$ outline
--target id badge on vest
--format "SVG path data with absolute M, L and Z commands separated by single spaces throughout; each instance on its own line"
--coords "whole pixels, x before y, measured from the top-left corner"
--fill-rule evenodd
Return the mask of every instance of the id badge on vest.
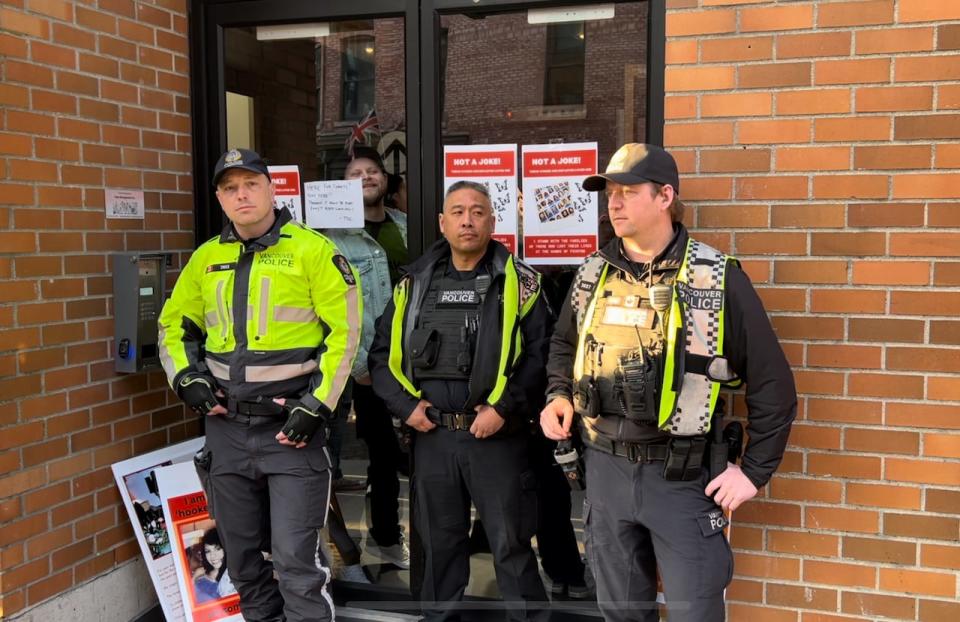
M 656 312 L 651 308 L 640 304 L 640 296 L 629 295 L 622 297 L 611 297 L 605 305 L 601 323 L 606 325 L 634 327 L 650 330 L 653 326 Z

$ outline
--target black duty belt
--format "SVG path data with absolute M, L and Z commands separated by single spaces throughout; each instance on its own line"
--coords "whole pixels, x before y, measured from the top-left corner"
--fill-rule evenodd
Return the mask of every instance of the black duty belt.
M 630 462 L 639 463 L 646 463 L 666 460 L 669 453 L 669 445 L 663 442 L 643 443 L 625 443 L 599 437 L 585 441 L 585 445 L 608 454 L 627 458 Z
M 469 430 L 478 415 L 474 412 L 445 412 L 433 407 L 427 407 L 426 412 L 428 419 L 436 425 L 445 427 L 452 431 L 461 430 Z
M 228 409 L 237 414 L 249 416 L 281 416 L 283 413 L 283 407 L 278 404 L 271 399 L 267 399 L 259 401 L 232 401 L 233 408 Z

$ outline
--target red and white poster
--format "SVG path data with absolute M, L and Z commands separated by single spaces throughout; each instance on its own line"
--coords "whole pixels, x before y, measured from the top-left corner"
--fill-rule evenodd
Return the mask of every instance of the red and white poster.
M 597 250 L 598 238 L 598 193 L 585 191 L 582 187 L 583 178 L 597 173 L 597 143 L 526 145 L 522 148 L 523 203 L 523 257 L 528 263 L 546 265 L 578 264 L 586 256 Z
M 188 622 L 242 621 L 238 594 L 227 572 L 226 553 L 214 521 L 208 513 L 207 501 L 192 461 L 156 469 L 155 473 L 170 536 L 170 542 L 179 583 L 185 617 Z
M 297 165 L 282 165 L 280 166 L 267 166 L 275 189 L 275 207 L 286 209 L 290 212 L 296 222 L 304 222 L 302 203 L 300 171 Z
M 169 622 L 183 622 L 185 618 L 167 521 L 164 512 L 155 472 L 169 465 L 181 463 L 192 463 L 193 455 L 204 445 L 204 438 L 200 437 L 113 464 L 112 470 L 155 589 L 165 618 Z
M 466 180 L 481 183 L 488 188 L 496 220 L 494 239 L 502 243 L 514 254 L 517 250 L 517 178 L 516 174 L 517 144 L 496 144 L 494 145 L 448 145 L 444 147 L 444 193 L 455 182 Z

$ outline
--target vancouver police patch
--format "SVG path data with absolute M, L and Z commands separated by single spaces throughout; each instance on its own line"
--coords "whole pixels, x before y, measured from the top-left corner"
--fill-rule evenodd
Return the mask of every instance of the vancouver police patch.
M 437 305 L 476 305 L 479 301 L 479 297 L 476 291 L 472 290 L 444 290 L 439 293 Z
M 688 307 L 695 309 L 713 311 L 720 311 L 722 307 L 723 291 L 719 289 L 701 289 L 692 287 L 688 284 L 683 282 L 677 282 L 677 291 L 680 298 Z
M 343 255 L 333 255 L 333 262 L 336 267 L 343 277 L 344 281 L 351 286 L 356 285 L 356 280 L 347 260 Z
M 724 514 L 718 509 L 698 516 L 697 521 L 703 536 L 708 537 L 720 532 L 726 527 L 728 522 Z

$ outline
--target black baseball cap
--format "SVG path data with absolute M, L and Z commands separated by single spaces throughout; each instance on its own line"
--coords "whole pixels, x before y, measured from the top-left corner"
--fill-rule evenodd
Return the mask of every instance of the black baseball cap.
M 670 184 L 678 196 L 680 192 L 679 177 L 677 166 L 673 156 L 661 147 L 655 145 L 635 143 L 628 143 L 619 148 L 612 157 L 604 173 L 590 176 L 584 179 L 583 188 L 589 191 L 599 191 L 604 189 L 608 180 L 619 184 L 630 185 L 652 182 L 664 185 Z
M 266 164 L 259 154 L 251 150 L 240 148 L 236 148 L 227 151 L 220 157 L 215 167 L 213 177 L 213 186 L 218 186 L 219 181 L 225 172 L 229 170 L 238 168 L 266 175 L 269 179 L 270 175 Z
M 372 161 L 386 174 L 386 169 L 380 154 L 374 147 L 363 145 L 356 145 L 353 149 L 352 155 L 348 155 L 347 164 L 348 165 L 357 159 L 367 159 Z

